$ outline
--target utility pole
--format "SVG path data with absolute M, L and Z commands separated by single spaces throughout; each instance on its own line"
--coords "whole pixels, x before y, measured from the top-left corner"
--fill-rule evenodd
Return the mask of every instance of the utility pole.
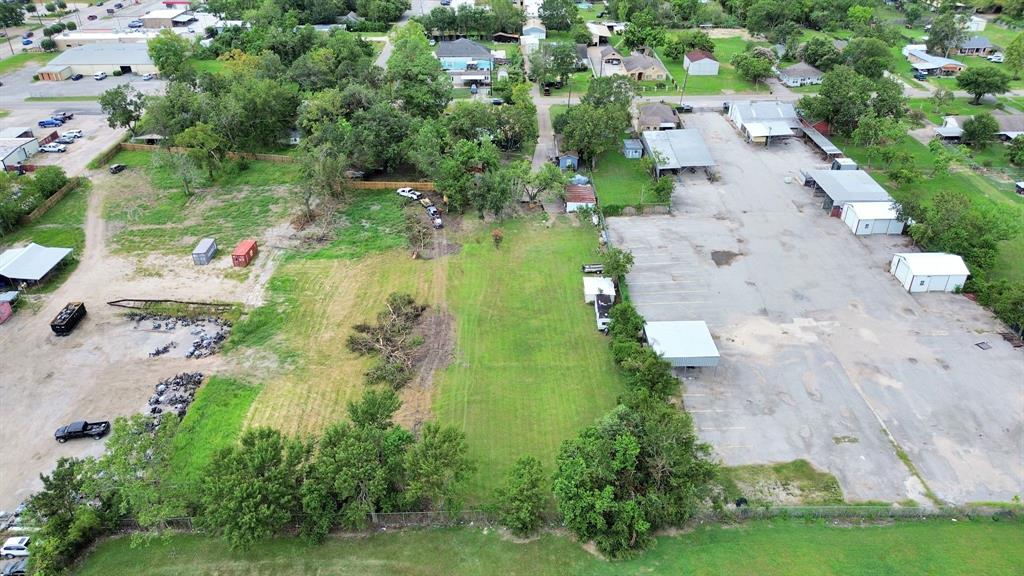
M 5 40 L 6 38 L 10 50 L 12 55 L 14 55 L 14 49 L 9 36 L 6 24 L 3 24 L 4 32 Z
M 684 80 L 681 88 L 681 92 L 679 104 L 681 106 L 683 103 L 683 99 L 685 94 L 685 90 L 688 79 L 689 71 L 688 73 L 688 68 L 684 66 Z

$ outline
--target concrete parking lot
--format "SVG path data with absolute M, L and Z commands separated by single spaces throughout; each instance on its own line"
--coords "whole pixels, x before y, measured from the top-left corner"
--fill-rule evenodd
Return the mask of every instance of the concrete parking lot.
M 721 114 L 687 115 L 687 127 L 700 129 L 718 165 L 722 180 L 711 184 L 701 175 L 686 174 L 674 192 L 674 215 L 609 219 L 612 243 L 633 252 L 637 263 L 627 278 L 631 299 L 649 320 L 706 320 L 723 355 L 720 367 L 684 375 L 684 399 L 701 434 L 728 465 L 776 462 L 804 458 L 837 477 L 848 500 L 925 501 L 922 484 L 899 459 L 892 440 L 905 452 L 938 498 L 953 502 L 1007 500 L 1024 492 L 1024 356 L 998 334 L 1006 328 L 982 308 L 961 295 L 932 293 L 911 296 L 887 273 L 892 251 L 911 250 L 906 237 L 856 237 L 837 219 L 828 217 L 812 194 L 794 180 L 798 170 L 822 162 L 798 140 L 766 149 L 745 144 Z M 980 341 L 992 345 L 987 351 L 974 345 Z

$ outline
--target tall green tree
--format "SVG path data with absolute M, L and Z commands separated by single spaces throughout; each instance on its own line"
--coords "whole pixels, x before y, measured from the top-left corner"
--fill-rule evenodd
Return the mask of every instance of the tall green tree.
M 369 109 L 355 113 L 351 121 L 352 127 L 346 140 L 345 151 L 355 167 L 367 170 L 393 170 L 406 160 L 406 148 L 405 144 L 411 125 L 411 120 L 406 114 L 386 102 L 378 102 Z
M 1014 80 L 1019 79 L 1024 68 L 1024 33 L 1020 33 L 1015 36 L 1013 40 L 1009 43 L 1004 52 L 1004 67 L 1011 73 Z
M 871 110 L 875 112 L 878 116 L 887 117 L 899 120 L 906 116 L 908 100 L 904 94 L 902 84 L 891 78 L 887 77 L 879 78 L 875 83 L 875 93 L 871 100 L 870 104 Z
M 846 62 L 850 66 L 858 73 L 869 78 L 877 80 L 881 78 L 884 72 L 891 69 L 893 64 L 893 57 L 887 45 L 877 38 L 862 37 L 852 39 L 843 51 L 843 56 Z
M 608 247 L 603 253 L 602 258 L 604 269 L 604 274 L 619 282 L 621 282 L 632 267 L 634 263 L 633 255 L 629 252 L 620 248 L 614 247 Z
M 191 45 L 186 38 L 167 29 L 163 29 L 148 42 L 148 54 L 162 76 L 167 79 L 175 79 L 191 77 L 193 71 L 189 62 Z
M 625 110 L 612 106 L 598 107 L 588 104 L 581 104 L 570 108 L 564 114 L 563 143 L 567 150 L 576 150 L 580 155 L 581 161 L 589 162 L 592 170 L 596 163 L 597 156 L 618 146 L 622 131 L 628 123 L 628 114 Z
M 685 54 L 694 50 L 702 50 L 713 54 L 715 50 L 715 44 L 708 34 L 704 30 L 686 30 L 674 36 L 667 44 L 665 50 L 666 56 L 675 60 L 682 60 Z
M 24 23 L 25 13 L 20 4 L 16 2 L 4 2 L 0 4 L 0 25 L 11 27 L 19 26 Z
M 932 53 L 939 54 L 948 57 L 951 51 L 962 43 L 968 37 L 965 25 L 967 17 L 953 10 L 948 10 L 942 13 L 932 21 L 926 42 L 927 50 Z
M 135 136 L 135 127 L 141 118 L 145 105 L 145 97 L 143 93 L 129 85 L 125 84 L 111 89 L 101 94 L 99 101 L 102 112 L 107 115 L 108 125 L 112 128 L 127 128 L 131 134 Z
M 874 86 L 871 80 L 858 74 L 850 67 L 843 65 L 834 68 L 823 76 L 823 82 L 817 95 L 803 97 L 798 105 L 812 118 L 828 121 L 833 131 L 845 135 L 852 133 L 859 118 L 867 111 Z
M 963 129 L 963 133 L 961 139 L 963 143 L 973 148 L 982 149 L 986 148 L 989 144 L 995 140 L 996 134 L 999 129 L 998 123 L 990 113 L 984 112 L 976 115 L 964 122 Z
M 475 466 L 468 456 L 468 448 L 464 433 L 455 428 L 441 425 L 435 422 L 426 422 L 422 428 L 420 437 L 414 446 L 407 452 L 405 465 L 408 481 L 406 489 L 410 500 L 435 510 L 447 512 L 454 516 L 460 511 L 465 498 L 464 485 Z
M 518 459 L 509 473 L 504 484 L 497 493 L 502 523 L 517 536 L 524 537 L 531 535 L 540 527 L 546 496 L 544 485 L 544 476 L 540 461 L 533 456 L 525 456 Z
M 591 79 L 586 92 L 581 99 L 581 103 L 590 105 L 599 108 L 610 106 L 623 109 L 629 108 L 636 93 L 636 85 L 631 78 L 621 75 L 613 75 Z
M 541 4 L 539 10 L 539 17 L 547 29 L 558 31 L 569 30 L 573 23 L 578 18 L 578 9 L 574 0 L 544 0 Z
M 983 96 L 990 94 L 996 95 L 1005 93 L 1009 90 L 1010 76 L 998 68 L 981 66 L 968 68 L 957 77 L 957 86 L 973 96 L 973 103 L 978 104 Z
M 804 45 L 802 57 L 805 62 L 825 72 L 829 71 L 830 69 L 842 60 L 842 57 L 830 39 L 820 36 L 815 36 Z
M 175 144 L 189 149 L 188 153 L 197 164 L 205 169 L 210 180 L 213 180 L 215 171 L 221 166 L 226 155 L 226 142 L 210 125 L 200 122 L 186 129 L 175 138 Z
M 434 57 L 427 41 L 424 28 L 418 22 L 411 22 L 397 30 L 393 53 L 388 59 L 387 78 L 394 98 L 409 115 L 416 117 L 437 117 L 443 112 L 452 98 L 452 85 L 450 77 L 442 68 L 439 60 Z
M 770 77 L 774 74 L 772 61 L 748 52 L 742 52 L 734 55 L 731 62 L 740 76 L 755 84 Z
M 652 49 L 662 46 L 665 42 L 665 28 L 660 24 L 655 12 L 649 9 L 645 9 L 633 15 L 623 34 L 623 44 L 633 50 L 646 47 Z

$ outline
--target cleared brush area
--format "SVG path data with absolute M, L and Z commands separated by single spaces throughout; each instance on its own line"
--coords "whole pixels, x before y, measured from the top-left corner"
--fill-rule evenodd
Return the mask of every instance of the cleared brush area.
M 497 250 L 486 228 L 465 239 L 462 253 L 451 261 L 448 291 L 449 307 L 456 320 L 457 343 L 454 363 L 435 378 L 439 394 L 434 410 L 442 422 L 464 429 L 477 470 L 470 484 L 471 497 L 478 501 L 490 500 L 516 458 L 526 455 L 538 457 L 550 471 L 560 444 L 610 409 L 624 389 L 624 379 L 611 360 L 607 338 L 596 330 L 593 306 L 584 305 L 580 265 L 598 260 L 597 231 L 591 226 L 574 226 L 563 216 L 549 229 L 539 218 L 526 218 L 502 223 L 505 239 Z

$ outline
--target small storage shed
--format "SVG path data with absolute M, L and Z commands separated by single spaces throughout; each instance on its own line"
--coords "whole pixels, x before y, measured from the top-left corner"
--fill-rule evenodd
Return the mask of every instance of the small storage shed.
M 643 152 L 643 145 L 640 139 L 625 139 L 624 138 L 622 152 L 626 159 L 641 159 Z
M 946 253 L 896 253 L 892 259 L 890 271 L 910 293 L 937 291 L 953 292 L 963 287 L 970 273 L 963 260 L 960 256 Z
M 203 238 L 196 246 L 192 253 L 194 264 L 199 265 L 206 265 L 211 262 L 217 250 L 216 241 L 212 238 Z
M 594 305 L 597 329 L 600 331 L 607 331 L 610 320 L 610 311 L 614 302 L 614 297 L 609 295 L 601 294 L 595 295 Z
M 232 254 L 232 263 L 234 267 L 244 267 L 248 266 L 258 253 L 258 246 L 255 240 L 251 239 L 244 239 L 236 246 Z
M 598 295 L 602 294 L 611 296 L 613 299 L 616 293 L 614 281 L 610 278 L 599 276 L 583 276 L 584 303 L 593 303 Z
M 717 76 L 719 72 L 719 63 L 712 54 L 704 50 L 697 49 L 689 52 L 684 55 L 683 67 L 689 75 L 698 76 Z
M 843 206 L 841 216 L 843 221 L 855 235 L 890 234 L 902 234 L 904 227 L 904 222 L 898 220 L 897 205 L 891 202 L 851 202 Z
M 646 340 L 653 350 L 661 356 L 674 367 L 712 367 L 718 365 L 720 358 L 719 352 L 705 322 L 701 321 L 661 321 L 646 323 L 644 329 Z
M 565 189 L 566 212 L 571 213 L 583 208 L 592 208 L 596 207 L 597 198 L 593 186 L 589 184 L 581 185 L 569 184 Z
M 541 39 L 546 39 L 546 28 L 542 22 L 538 19 L 531 19 L 533 18 L 527 20 L 522 29 L 522 36 L 532 36 Z
M 579 164 L 579 153 L 572 151 L 567 151 L 565 152 L 561 152 L 557 157 L 558 167 L 563 170 L 576 170 Z

